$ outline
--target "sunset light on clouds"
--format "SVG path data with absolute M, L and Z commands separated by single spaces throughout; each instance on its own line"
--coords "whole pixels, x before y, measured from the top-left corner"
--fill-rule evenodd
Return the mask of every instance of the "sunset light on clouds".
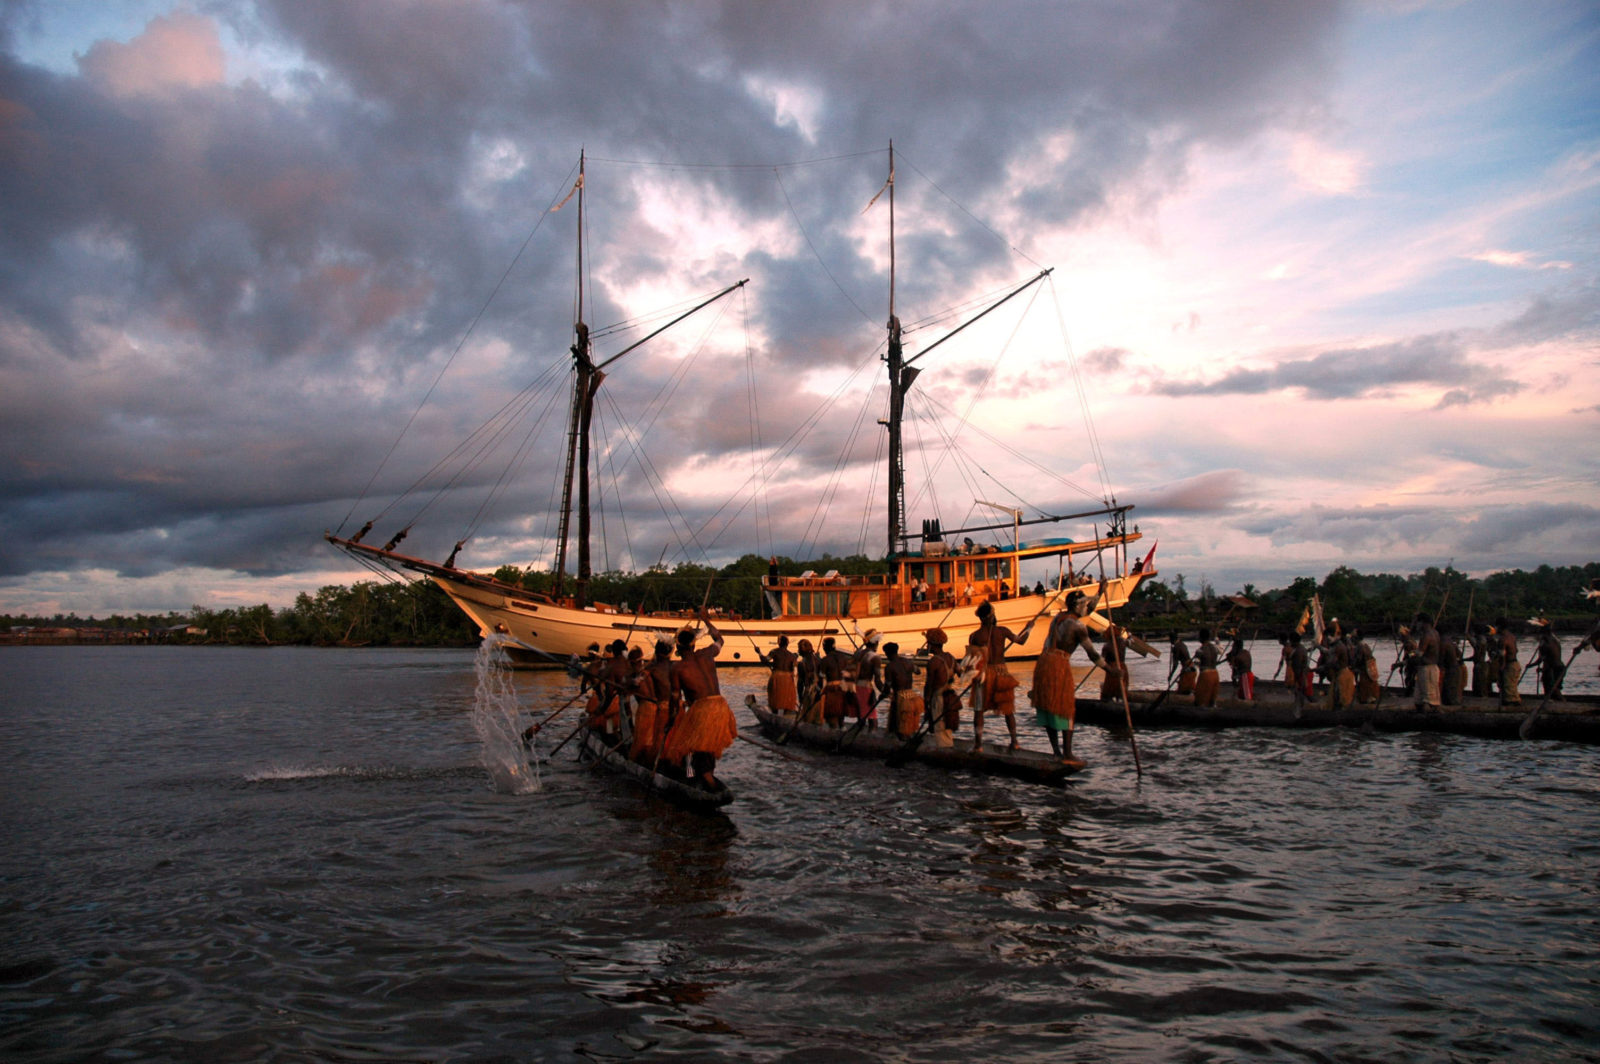
M 1404 573 L 1449 562 L 1468 572 L 1594 562 L 1600 547 L 1600 11 L 1591 3 L 845 3 L 165 2 L 133 3 L 22 2 L 0 6 L 0 426 L 8 459 L 0 486 L 0 612 L 102 614 L 272 602 L 367 575 L 323 544 L 383 464 L 369 500 L 390 498 L 528 381 L 560 367 L 571 339 L 573 210 L 545 213 L 570 187 L 579 150 L 587 151 L 596 324 L 655 312 L 750 277 L 748 288 L 606 381 L 620 406 L 641 409 L 690 357 L 695 368 L 642 443 L 694 523 L 711 519 L 754 468 L 749 394 L 761 408 L 759 451 L 772 452 L 832 393 L 879 386 L 888 261 L 885 204 L 862 210 L 883 182 L 889 140 L 897 152 L 897 311 L 909 323 L 1055 268 L 1025 328 L 1006 318 L 929 360 L 918 388 L 928 403 L 963 412 L 973 383 L 994 374 L 971 425 L 1096 491 L 1070 359 L 1077 359 L 1112 488 L 1159 550 L 1160 569 L 1233 592 L 1337 567 Z M 852 399 L 784 456 L 765 501 L 693 560 L 722 563 L 750 550 L 794 554 L 860 408 Z M 536 561 L 555 459 L 541 454 L 516 471 L 519 506 L 501 505 L 462 558 L 475 568 Z M 879 474 L 878 411 L 866 416 L 819 551 L 882 553 Z M 643 568 L 667 538 L 642 485 L 626 519 Z M 481 494 L 410 544 L 442 558 Z M 947 525 L 968 515 L 974 492 L 953 481 L 934 494 Z M 448 361 L 451 369 L 393 457 L 384 455 Z M 1056 483 L 1030 503 L 1083 503 Z M 1030 473 L 1000 448 L 993 464 L 1025 482 Z

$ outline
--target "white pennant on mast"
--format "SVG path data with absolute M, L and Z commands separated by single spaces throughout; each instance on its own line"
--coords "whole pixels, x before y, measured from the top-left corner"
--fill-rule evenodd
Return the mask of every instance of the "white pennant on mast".
M 889 175 L 884 184 L 877 192 L 863 209 L 862 214 L 866 213 L 875 204 L 885 191 L 889 189 L 894 183 L 894 170 L 891 168 Z
M 572 198 L 584 185 L 584 175 L 580 174 L 573 187 L 562 201 L 550 209 L 550 214 L 558 211 L 569 202 Z

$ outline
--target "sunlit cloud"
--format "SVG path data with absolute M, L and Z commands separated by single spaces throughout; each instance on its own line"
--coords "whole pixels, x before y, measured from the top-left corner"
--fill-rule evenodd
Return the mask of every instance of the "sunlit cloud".
M 407 546 L 439 558 L 472 526 L 464 558 L 483 568 L 549 559 L 575 301 L 576 212 L 547 209 L 570 189 L 580 149 L 591 167 L 583 281 L 591 326 L 639 322 L 748 276 L 739 294 L 613 367 L 602 390 L 605 517 L 650 565 L 666 539 L 708 527 L 716 547 L 682 556 L 719 563 L 755 546 L 882 551 L 883 341 L 890 267 L 886 196 L 864 213 L 896 148 L 896 309 L 917 352 L 976 299 L 1053 266 L 1032 315 L 996 315 L 921 364 L 907 465 L 918 517 L 1015 496 L 1043 508 L 1116 486 L 1171 569 L 1264 586 L 1282 572 L 1436 564 L 1441 550 L 1474 568 L 1592 560 L 1593 419 L 1600 408 L 1600 300 L 1592 220 L 1600 214 L 1600 139 L 1592 10 L 1575 0 L 1540 6 L 1150 3 L 1128 6 L 695 4 L 673 8 L 572 2 L 361 5 L 236 0 L 132 6 L 0 4 L 0 481 L 0 587 L 12 609 L 185 609 L 193 602 L 289 602 L 295 590 L 360 578 L 320 541 L 322 529 L 376 517 L 385 538 L 414 522 Z M 431 465 L 524 388 L 539 400 L 436 502 Z M 933 431 L 933 414 L 967 418 L 953 442 Z M 608 355 L 642 331 L 600 335 Z

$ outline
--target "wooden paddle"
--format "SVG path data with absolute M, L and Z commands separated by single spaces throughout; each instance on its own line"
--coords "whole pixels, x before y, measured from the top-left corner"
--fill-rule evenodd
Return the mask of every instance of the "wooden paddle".
M 553 718 L 572 706 L 587 691 L 581 691 L 561 706 L 536 723 L 532 725 L 521 734 L 525 746 L 531 745 L 533 737 Z
M 868 707 L 858 718 L 857 722 L 847 733 L 842 735 L 834 748 L 834 752 L 840 752 L 846 744 L 852 741 L 871 717 L 874 710 L 883 697 L 885 691 L 878 691 L 870 702 Z
M 561 749 L 588 724 L 587 720 L 581 722 L 554 748 L 550 751 L 549 758 L 553 759 L 556 753 Z
M 742 732 L 737 732 L 736 737 L 759 747 L 764 750 L 798 763 L 806 763 L 804 759 L 792 755 L 770 743 L 746 735 Z

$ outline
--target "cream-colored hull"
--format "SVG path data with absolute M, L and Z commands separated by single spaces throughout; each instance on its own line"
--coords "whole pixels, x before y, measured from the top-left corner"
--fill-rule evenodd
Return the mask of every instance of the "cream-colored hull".
M 697 625 L 691 616 L 607 612 L 536 602 L 434 574 L 432 578 L 479 626 L 481 634 L 497 633 L 510 639 L 507 651 L 520 665 L 554 664 L 586 651 L 592 643 L 605 647 L 619 639 L 650 654 L 658 637 L 673 638 L 682 627 Z M 776 649 L 779 635 L 788 635 L 791 651 L 806 638 L 820 651 L 822 639 L 831 635 L 841 647 L 856 647 L 863 633 L 875 629 L 881 633 L 881 644 L 897 642 L 902 653 L 915 654 L 924 646 L 923 632 L 937 626 L 948 634 L 948 647 L 958 654 L 978 625 L 975 601 L 945 610 L 926 610 L 861 618 L 797 617 L 740 620 L 712 617 L 725 642 L 718 663 L 726 665 L 759 665 L 760 655 Z M 1027 643 L 1014 648 L 1007 657 L 1023 660 L 1037 656 L 1049 618 L 1064 608 L 1065 595 L 1059 591 L 993 601 L 998 623 L 1017 632 L 1044 609 Z M 1100 610 L 1122 606 L 1145 573 L 1109 579 Z M 1103 614 L 1090 616 L 1090 626 L 1104 631 Z M 1093 595 L 1097 584 L 1080 589 Z

